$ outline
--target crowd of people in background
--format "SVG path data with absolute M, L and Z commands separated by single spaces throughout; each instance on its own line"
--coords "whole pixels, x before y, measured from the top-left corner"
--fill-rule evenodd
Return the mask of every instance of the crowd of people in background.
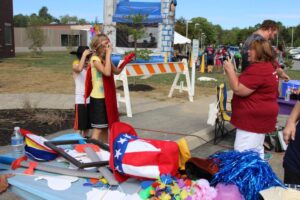
M 232 61 L 235 67 L 236 71 L 240 72 L 243 71 L 243 65 L 242 56 L 243 52 L 242 47 L 221 45 L 215 49 L 214 45 L 210 45 L 202 52 L 200 52 L 198 58 L 196 62 L 196 68 L 197 68 L 201 65 L 202 57 L 203 56 L 204 56 L 205 66 L 206 71 L 209 72 L 224 72 L 223 68 L 224 64 L 224 60 L 227 60 L 227 58 L 232 58 Z M 283 68 L 285 67 L 284 60 L 285 56 L 284 49 L 282 45 L 277 46 L 279 47 L 272 46 L 274 54 L 276 54 L 277 60 L 281 67 Z M 236 49 L 234 51 L 230 51 L 231 46 L 232 47 Z M 244 61 L 245 64 L 248 61 Z
M 272 33 L 268 33 L 269 23 L 274 22 L 271 20 L 265 20 L 260 28 L 250 36 L 246 39 L 244 43 L 240 43 L 238 46 L 226 45 L 218 45 L 210 44 L 205 48 L 199 50 L 198 57 L 195 64 L 197 70 L 201 66 L 203 59 L 204 61 L 205 71 L 210 73 L 211 72 L 217 72 L 224 73 L 224 60 L 230 58 L 237 72 L 241 72 L 244 71 L 245 67 L 249 65 L 247 51 L 249 50 L 249 46 L 252 41 L 258 39 L 273 40 L 277 32 L 272 31 Z M 281 69 L 285 69 L 285 51 L 283 45 L 276 46 L 272 46 L 273 52 L 276 59 Z M 186 53 L 182 53 L 181 54 L 179 50 L 175 50 L 173 56 L 173 61 L 181 61 L 185 58 L 189 61 L 191 54 L 189 46 L 187 44 L 186 49 Z M 283 77 L 283 79 L 287 80 L 287 77 Z M 204 56 L 204 59 L 201 57 Z M 282 75 L 285 76 L 285 74 Z
M 241 57 L 242 59 L 240 50 L 236 51 L 236 50 L 231 52 L 227 49 L 231 46 L 221 45 L 217 46 L 219 47 L 215 47 L 215 45 L 209 44 L 204 50 L 200 50 L 195 64 L 197 70 L 198 69 L 199 69 L 201 65 L 202 61 L 202 56 L 204 56 L 204 59 L 205 71 L 210 73 L 213 72 L 224 72 L 223 67 L 224 61 L 228 58 L 234 58 L 233 63 L 234 61 L 235 68 L 239 71 L 240 71 L 241 61 L 242 63 Z M 178 51 L 174 51 L 173 60 L 174 61 L 183 61 L 181 60 L 185 58 L 189 61 L 190 57 L 190 51 L 188 48 L 186 55 L 180 54 Z M 237 48 L 239 47 L 234 47 Z

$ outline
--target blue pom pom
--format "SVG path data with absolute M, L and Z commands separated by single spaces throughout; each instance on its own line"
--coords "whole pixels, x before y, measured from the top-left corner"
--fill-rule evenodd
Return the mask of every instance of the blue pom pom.
M 170 186 L 167 186 L 165 191 L 167 192 L 165 193 L 171 194 L 172 193 L 171 188 Z
M 142 189 L 145 189 L 151 186 L 154 181 L 142 181 L 140 184 Z
M 173 180 L 170 174 L 162 174 L 160 178 L 162 183 L 167 184 L 167 185 L 172 183 L 173 181 Z
M 243 195 L 246 200 L 250 200 L 259 199 L 259 191 L 275 186 L 279 186 L 284 187 L 284 185 L 278 178 L 274 173 L 268 163 L 260 158 L 259 153 L 254 151 L 246 151 L 242 152 L 234 151 L 227 151 L 214 154 L 209 157 L 218 160 L 219 171 L 215 174 L 211 184 L 215 185 L 218 183 L 231 184 L 235 184 Z

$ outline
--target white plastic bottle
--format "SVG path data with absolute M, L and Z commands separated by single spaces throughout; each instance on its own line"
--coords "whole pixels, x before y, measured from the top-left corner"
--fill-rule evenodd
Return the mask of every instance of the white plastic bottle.
M 18 158 L 24 155 L 24 139 L 20 131 L 20 128 L 18 127 L 14 127 L 14 129 L 13 133 L 11 137 L 11 143 L 13 155 L 16 158 Z
M 285 94 L 285 101 L 290 101 L 291 90 L 289 86 Z

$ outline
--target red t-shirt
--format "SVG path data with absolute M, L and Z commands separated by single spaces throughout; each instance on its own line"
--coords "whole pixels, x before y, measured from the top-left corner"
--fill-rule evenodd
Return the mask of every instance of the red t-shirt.
M 232 101 L 232 112 L 231 123 L 236 127 L 243 130 L 252 132 L 261 133 L 266 133 L 274 131 L 277 119 L 278 111 L 279 109 L 277 101 L 278 93 L 278 77 L 275 69 L 271 63 L 262 62 L 251 64 L 239 77 L 239 82 L 245 86 L 250 89 L 255 90 L 253 93 L 248 96 L 244 97 L 238 96 L 234 94 Z

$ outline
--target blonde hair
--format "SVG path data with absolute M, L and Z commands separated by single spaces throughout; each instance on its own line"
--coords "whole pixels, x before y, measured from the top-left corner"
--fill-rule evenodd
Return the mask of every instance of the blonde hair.
M 107 35 L 103 34 L 99 34 L 95 35 L 92 39 L 90 44 L 90 48 L 95 52 L 95 54 L 99 55 L 99 54 L 103 53 L 103 51 L 104 45 L 103 47 L 102 42 L 108 39 Z M 105 57 L 105 53 L 104 55 L 100 55 L 101 57 Z

